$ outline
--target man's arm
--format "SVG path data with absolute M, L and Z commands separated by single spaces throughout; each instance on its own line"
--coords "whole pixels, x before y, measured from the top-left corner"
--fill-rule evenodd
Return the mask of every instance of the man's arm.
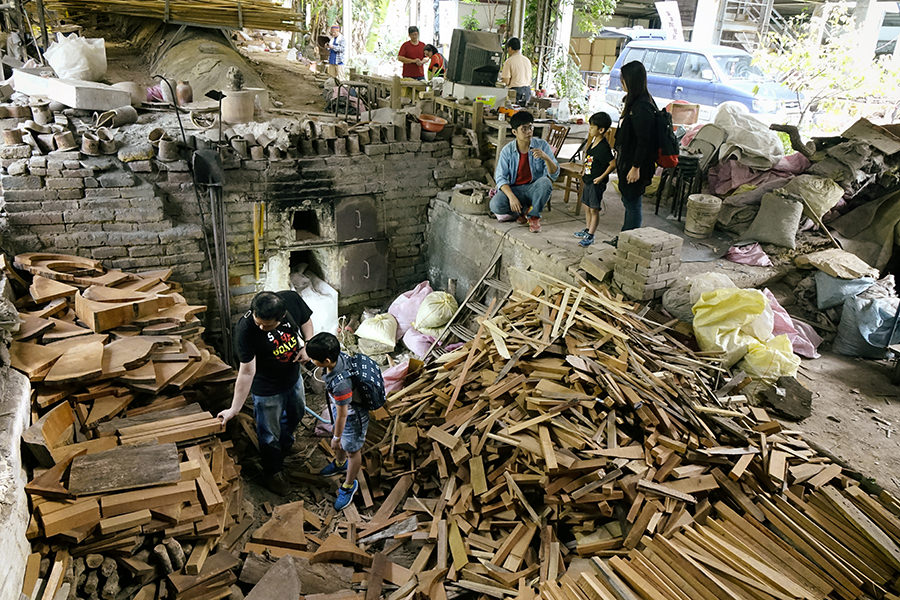
M 539 143 L 537 147 L 532 148 L 532 153 L 535 157 L 543 160 L 546 166 L 550 179 L 555 181 L 558 177 L 559 173 L 559 166 L 557 161 L 553 154 L 552 149 L 546 141 L 539 140 L 544 143 Z
M 256 359 L 255 357 L 249 362 L 240 364 L 238 375 L 234 387 L 234 392 L 231 407 L 218 413 L 217 418 L 221 419 L 223 425 L 239 413 L 245 402 L 249 394 L 252 382 L 255 375 L 256 367 Z
M 508 87 L 511 76 L 508 59 L 504 64 L 501 70 L 500 77 L 502 83 L 504 87 Z
M 300 332 L 304 341 L 308 341 L 314 336 L 314 328 L 310 318 L 300 326 Z M 298 360 L 301 361 L 306 362 L 310 360 L 306 352 L 305 344 L 298 354 Z
M 418 59 L 408 57 L 403 54 L 404 50 L 404 46 L 402 46 L 398 54 L 398 58 L 401 63 L 406 64 L 418 64 Z

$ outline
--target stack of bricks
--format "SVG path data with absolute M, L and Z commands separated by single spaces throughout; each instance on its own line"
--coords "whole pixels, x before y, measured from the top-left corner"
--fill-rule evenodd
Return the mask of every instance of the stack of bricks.
M 619 233 L 616 254 L 616 262 L 614 270 L 614 281 L 627 296 L 636 300 L 648 300 L 660 297 L 668 286 L 675 280 L 681 263 L 680 258 L 683 240 L 679 237 L 653 228 L 647 227 Z

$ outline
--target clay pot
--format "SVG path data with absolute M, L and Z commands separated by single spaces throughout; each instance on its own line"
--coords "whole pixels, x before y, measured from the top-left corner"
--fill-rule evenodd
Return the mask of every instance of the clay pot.
M 251 91 L 228 91 L 226 96 L 222 101 L 222 118 L 225 123 L 244 123 L 253 121 L 255 105 L 255 92 Z
M 97 130 L 96 134 L 100 144 L 100 149 L 101 153 L 107 155 L 116 154 L 117 150 L 117 144 L 112 133 L 107 128 L 102 127 Z
M 160 128 L 155 128 L 149 132 L 148 137 L 148 141 L 154 146 L 158 146 L 160 140 L 167 137 L 164 129 Z
M 49 107 L 49 102 L 42 102 L 31 105 L 31 107 L 33 120 L 40 125 L 46 125 L 53 122 L 53 114 Z
M 91 156 L 100 156 L 100 142 L 96 135 L 90 132 L 85 132 L 82 138 L 81 153 Z
M 248 154 L 249 143 L 243 138 L 239 137 L 235 137 L 230 140 L 230 144 L 237 154 L 242 158 L 246 158 Z
M 125 91 L 129 93 L 131 97 L 131 105 L 138 108 L 146 98 L 146 88 L 138 83 L 128 81 L 130 82 L 121 82 L 113 84 L 111 87 Z
M 181 106 L 193 102 L 193 91 L 189 82 L 185 81 L 178 81 L 176 87 L 176 99 L 179 106 Z
M 8 129 L 3 131 L 3 139 L 5 145 L 21 145 L 23 142 L 22 131 L 18 129 Z
M 138 115 L 136 110 L 133 106 L 129 105 L 104 112 L 97 118 L 96 126 L 101 127 L 119 127 L 137 122 Z
M 73 133 L 70 131 L 64 131 L 64 132 L 55 134 L 54 139 L 57 150 L 66 151 L 78 148 Z
M 168 162 L 176 160 L 179 158 L 178 146 L 177 142 L 166 139 L 160 139 L 158 147 L 158 160 Z
M 264 147 L 257 145 L 254 146 L 250 147 L 250 156 L 252 160 L 261 160 L 265 158 Z

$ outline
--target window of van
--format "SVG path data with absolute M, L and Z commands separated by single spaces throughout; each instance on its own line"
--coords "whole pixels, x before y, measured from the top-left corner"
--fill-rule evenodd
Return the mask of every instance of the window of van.
M 622 62 L 623 65 L 630 62 L 636 62 L 634 61 L 643 62 L 646 53 L 646 49 L 640 48 L 626 48 L 625 55 Z
M 656 74 L 667 75 L 674 75 L 681 53 L 676 51 L 657 50 L 654 57 L 649 57 L 645 64 L 648 72 Z
M 764 76 L 760 69 L 752 64 L 752 57 L 748 55 L 739 55 L 718 55 L 713 57 L 721 68 L 727 79 L 755 81 L 762 80 Z
M 703 79 L 702 74 L 705 71 L 712 74 L 712 69 L 710 64 L 706 57 L 700 54 L 686 53 L 681 76 L 688 79 L 694 79 L 698 80 Z

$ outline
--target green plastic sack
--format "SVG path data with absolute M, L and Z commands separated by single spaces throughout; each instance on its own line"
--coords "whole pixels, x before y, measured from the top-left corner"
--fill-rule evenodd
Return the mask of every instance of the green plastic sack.
M 446 292 L 437 291 L 429 294 L 422 302 L 417 313 L 413 327 L 420 332 L 425 328 L 431 329 L 444 327 L 452 318 L 458 308 L 458 304 L 455 298 L 450 294 Z
M 360 350 L 366 355 L 390 353 L 395 349 L 398 322 L 394 316 L 388 313 L 383 313 L 364 320 L 357 329 L 356 333 Z
M 795 376 L 801 361 L 799 357 L 793 353 L 791 342 L 787 335 L 781 334 L 764 343 L 760 342 L 752 342 L 749 346 L 748 351 L 738 366 L 751 377 L 773 381 L 782 376 Z
M 747 290 L 735 288 L 723 288 L 703 293 L 692 309 L 694 315 L 693 328 L 698 344 L 703 351 L 724 353 L 725 357 L 724 363 L 726 367 L 732 366 L 744 356 L 753 342 L 759 343 L 771 338 L 774 325 L 774 314 L 762 292 L 758 290 Z

